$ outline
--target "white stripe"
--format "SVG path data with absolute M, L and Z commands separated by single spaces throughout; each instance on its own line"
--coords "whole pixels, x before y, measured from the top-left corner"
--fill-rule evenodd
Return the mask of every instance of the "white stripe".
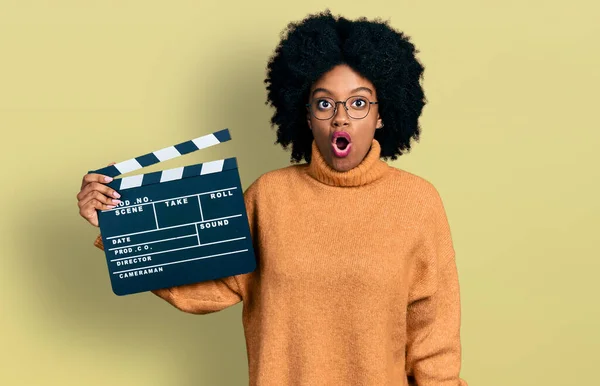
M 118 247 L 110 248 L 109 251 L 110 251 L 127 247 L 133 247 L 148 244 L 158 243 L 161 242 L 168 241 L 185 238 L 191 237 L 195 237 L 197 235 L 195 234 L 190 234 L 192 235 L 187 235 L 176 237 L 158 240 L 141 243 L 137 244 L 129 245 L 122 245 Z
M 221 143 L 219 141 L 214 134 L 210 134 L 192 140 L 193 143 L 200 149 L 201 149 Z
M 184 167 L 181 167 L 172 169 L 162 171 L 160 182 L 172 181 L 173 180 L 181 179 L 183 173 Z
M 143 175 L 144 177 L 143 173 L 142 175 L 138 175 L 127 177 L 122 178 L 121 181 L 121 185 L 120 189 L 125 189 L 142 186 Z
M 133 159 L 132 159 L 115 164 L 114 166 L 119 170 L 120 174 L 124 174 L 141 168 L 143 168 L 135 158 Z
M 137 268 L 120 271 L 113 272 L 113 274 L 117 274 L 125 272 L 134 271 L 138 270 L 143 269 L 153 268 L 163 266 L 175 264 L 209 258 L 220 256 L 228 255 L 237 253 L 246 252 L 249 250 L 245 249 L 241 250 L 216 254 L 208 256 L 204 256 L 193 258 L 182 260 L 169 262 L 150 266 L 145 266 Z M 179 249 L 185 249 L 199 246 L 193 246 L 191 247 L 185 247 Z
M 184 198 L 211 194 L 211 193 L 222 192 L 231 190 L 235 190 L 238 188 L 236 187 L 230 187 L 232 188 L 228 188 L 211 191 L 199 193 L 183 196 L 150 202 L 136 204 L 132 204 L 128 206 L 127 205 L 123 206 L 119 206 L 119 207 L 115 209 L 111 209 L 101 210 L 104 212 L 108 212 L 123 209 L 128 207 L 139 206 L 149 205 L 153 205 L 157 203 L 168 201 Z
M 173 146 L 171 146 L 154 152 L 153 153 L 159 160 L 161 162 L 177 157 L 181 155 L 177 149 Z
M 162 230 L 178 228 L 192 225 L 197 223 L 198 224 L 202 223 L 207 222 L 222 220 L 232 218 L 240 217 L 243 216 L 240 214 L 218 218 L 214 218 L 209 220 L 189 223 L 180 225 L 178 225 L 167 227 L 160 228 L 159 230 L 163 231 Z M 157 231 L 156 229 L 152 229 L 150 230 L 137 232 L 126 234 L 108 237 L 107 238 L 108 240 L 122 237 L 148 233 Z
M 119 261 L 142 256 L 149 256 L 181 250 L 210 245 L 235 241 L 246 239 L 246 237 L 240 237 L 233 239 L 225 240 L 204 244 L 200 244 L 194 245 L 178 248 L 160 251 L 152 253 L 144 253 L 136 255 L 131 255 L 126 257 L 118 258 L 110 260 L 112 262 Z M 112 249 L 118 249 L 125 248 L 125 245 L 117 248 Z M 193 237 L 197 235 L 194 234 L 186 237 Z M 159 241 L 164 241 L 163 239 Z M 143 245 L 143 243 L 139 245 Z
M 207 162 L 203 164 L 202 163 L 202 167 L 200 175 L 203 175 L 217 172 L 221 172 L 223 168 L 224 160 L 217 160 L 215 161 Z

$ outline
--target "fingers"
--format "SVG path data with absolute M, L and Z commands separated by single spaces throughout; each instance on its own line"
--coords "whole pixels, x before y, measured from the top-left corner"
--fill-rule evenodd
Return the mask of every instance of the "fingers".
M 89 195 L 91 198 L 84 204 L 80 206 L 79 214 L 93 225 L 97 227 L 99 226 L 98 221 L 97 210 L 103 210 L 112 209 L 117 205 L 111 204 L 107 204 L 105 200 L 111 200 L 97 192 L 91 192 Z
M 81 202 L 90 192 L 96 191 L 102 194 L 107 197 L 117 199 L 121 196 L 118 192 L 110 187 L 99 182 L 91 182 L 84 187 L 77 195 L 77 200 Z
M 97 227 L 99 226 L 97 210 L 106 210 L 116 207 L 121 201 L 117 199 L 121 196 L 117 191 L 105 185 L 114 179 L 110 177 L 96 173 L 89 173 L 83 176 L 81 189 L 77 196 L 79 211 L 80 215 L 93 225 Z M 116 164 L 113 161 L 109 166 Z
M 98 182 L 107 183 L 112 181 L 114 179 L 111 177 L 95 173 L 88 173 L 83 176 L 82 181 L 81 188 L 79 189 L 83 189 L 85 185 L 86 185 L 92 182 Z M 111 162 L 106 166 L 110 166 L 115 164 L 115 162 Z
M 110 183 L 113 179 L 111 177 L 95 173 L 89 173 L 85 175 L 84 176 L 82 180 L 81 189 L 82 189 L 87 185 L 93 182 L 106 183 Z
M 104 205 L 105 207 L 101 208 L 102 210 L 115 208 L 114 207 L 121 203 L 121 201 L 115 198 L 108 197 L 104 194 L 98 190 L 91 190 L 80 199 L 78 202 L 79 209 L 85 206 L 92 200 L 95 200 Z

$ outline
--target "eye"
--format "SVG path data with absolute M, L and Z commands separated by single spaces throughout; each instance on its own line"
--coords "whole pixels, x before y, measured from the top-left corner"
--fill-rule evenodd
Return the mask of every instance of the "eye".
M 361 98 L 355 98 L 357 99 L 353 99 L 351 105 L 352 107 L 358 109 L 362 109 L 366 107 L 367 103 L 367 102 L 365 99 Z
M 330 109 L 332 105 L 330 101 L 323 99 L 317 101 L 317 107 L 318 109 L 323 110 Z

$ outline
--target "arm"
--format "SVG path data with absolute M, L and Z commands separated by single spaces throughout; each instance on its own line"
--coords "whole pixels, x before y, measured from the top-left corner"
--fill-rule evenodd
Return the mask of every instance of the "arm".
M 423 225 L 424 235 L 412 273 L 407 314 L 407 342 L 406 365 L 407 374 L 413 385 L 424 386 L 467 386 L 466 382 L 460 378 L 461 358 L 460 325 L 460 302 L 458 277 L 453 246 L 449 226 L 441 199 L 435 190 L 434 195 L 434 203 L 427 211 Z
M 251 281 L 256 271 L 249 273 L 227 277 L 219 279 L 161 289 L 150 291 L 167 302 L 182 311 L 195 314 L 206 314 L 222 310 L 238 303 L 248 296 Z M 256 183 L 253 183 L 244 194 L 244 199 L 249 221 L 251 235 L 254 241 L 256 233 L 255 229 L 256 223 L 255 219 L 256 211 L 256 196 L 257 194 Z M 104 250 L 102 239 L 101 235 L 98 235 L 93 244 L 100 249 Z

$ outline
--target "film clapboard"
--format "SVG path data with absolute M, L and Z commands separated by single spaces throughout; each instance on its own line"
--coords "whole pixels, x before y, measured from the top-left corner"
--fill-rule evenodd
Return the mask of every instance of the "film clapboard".
M 251 272 L 256 268 L 256 263 L 236 158 L 229 158 L 155 172 L 119 178 L 115 177 L 192 152 L 222 143 L 231 139 L 229 129 L 225 129 L 90 172 L 103 174 L 115 178 L 107 185 L 120 193 L 121 204 L 112 209 L 98 211 L 99 224 L 113 292 L 120 296 L 211 280 Z

